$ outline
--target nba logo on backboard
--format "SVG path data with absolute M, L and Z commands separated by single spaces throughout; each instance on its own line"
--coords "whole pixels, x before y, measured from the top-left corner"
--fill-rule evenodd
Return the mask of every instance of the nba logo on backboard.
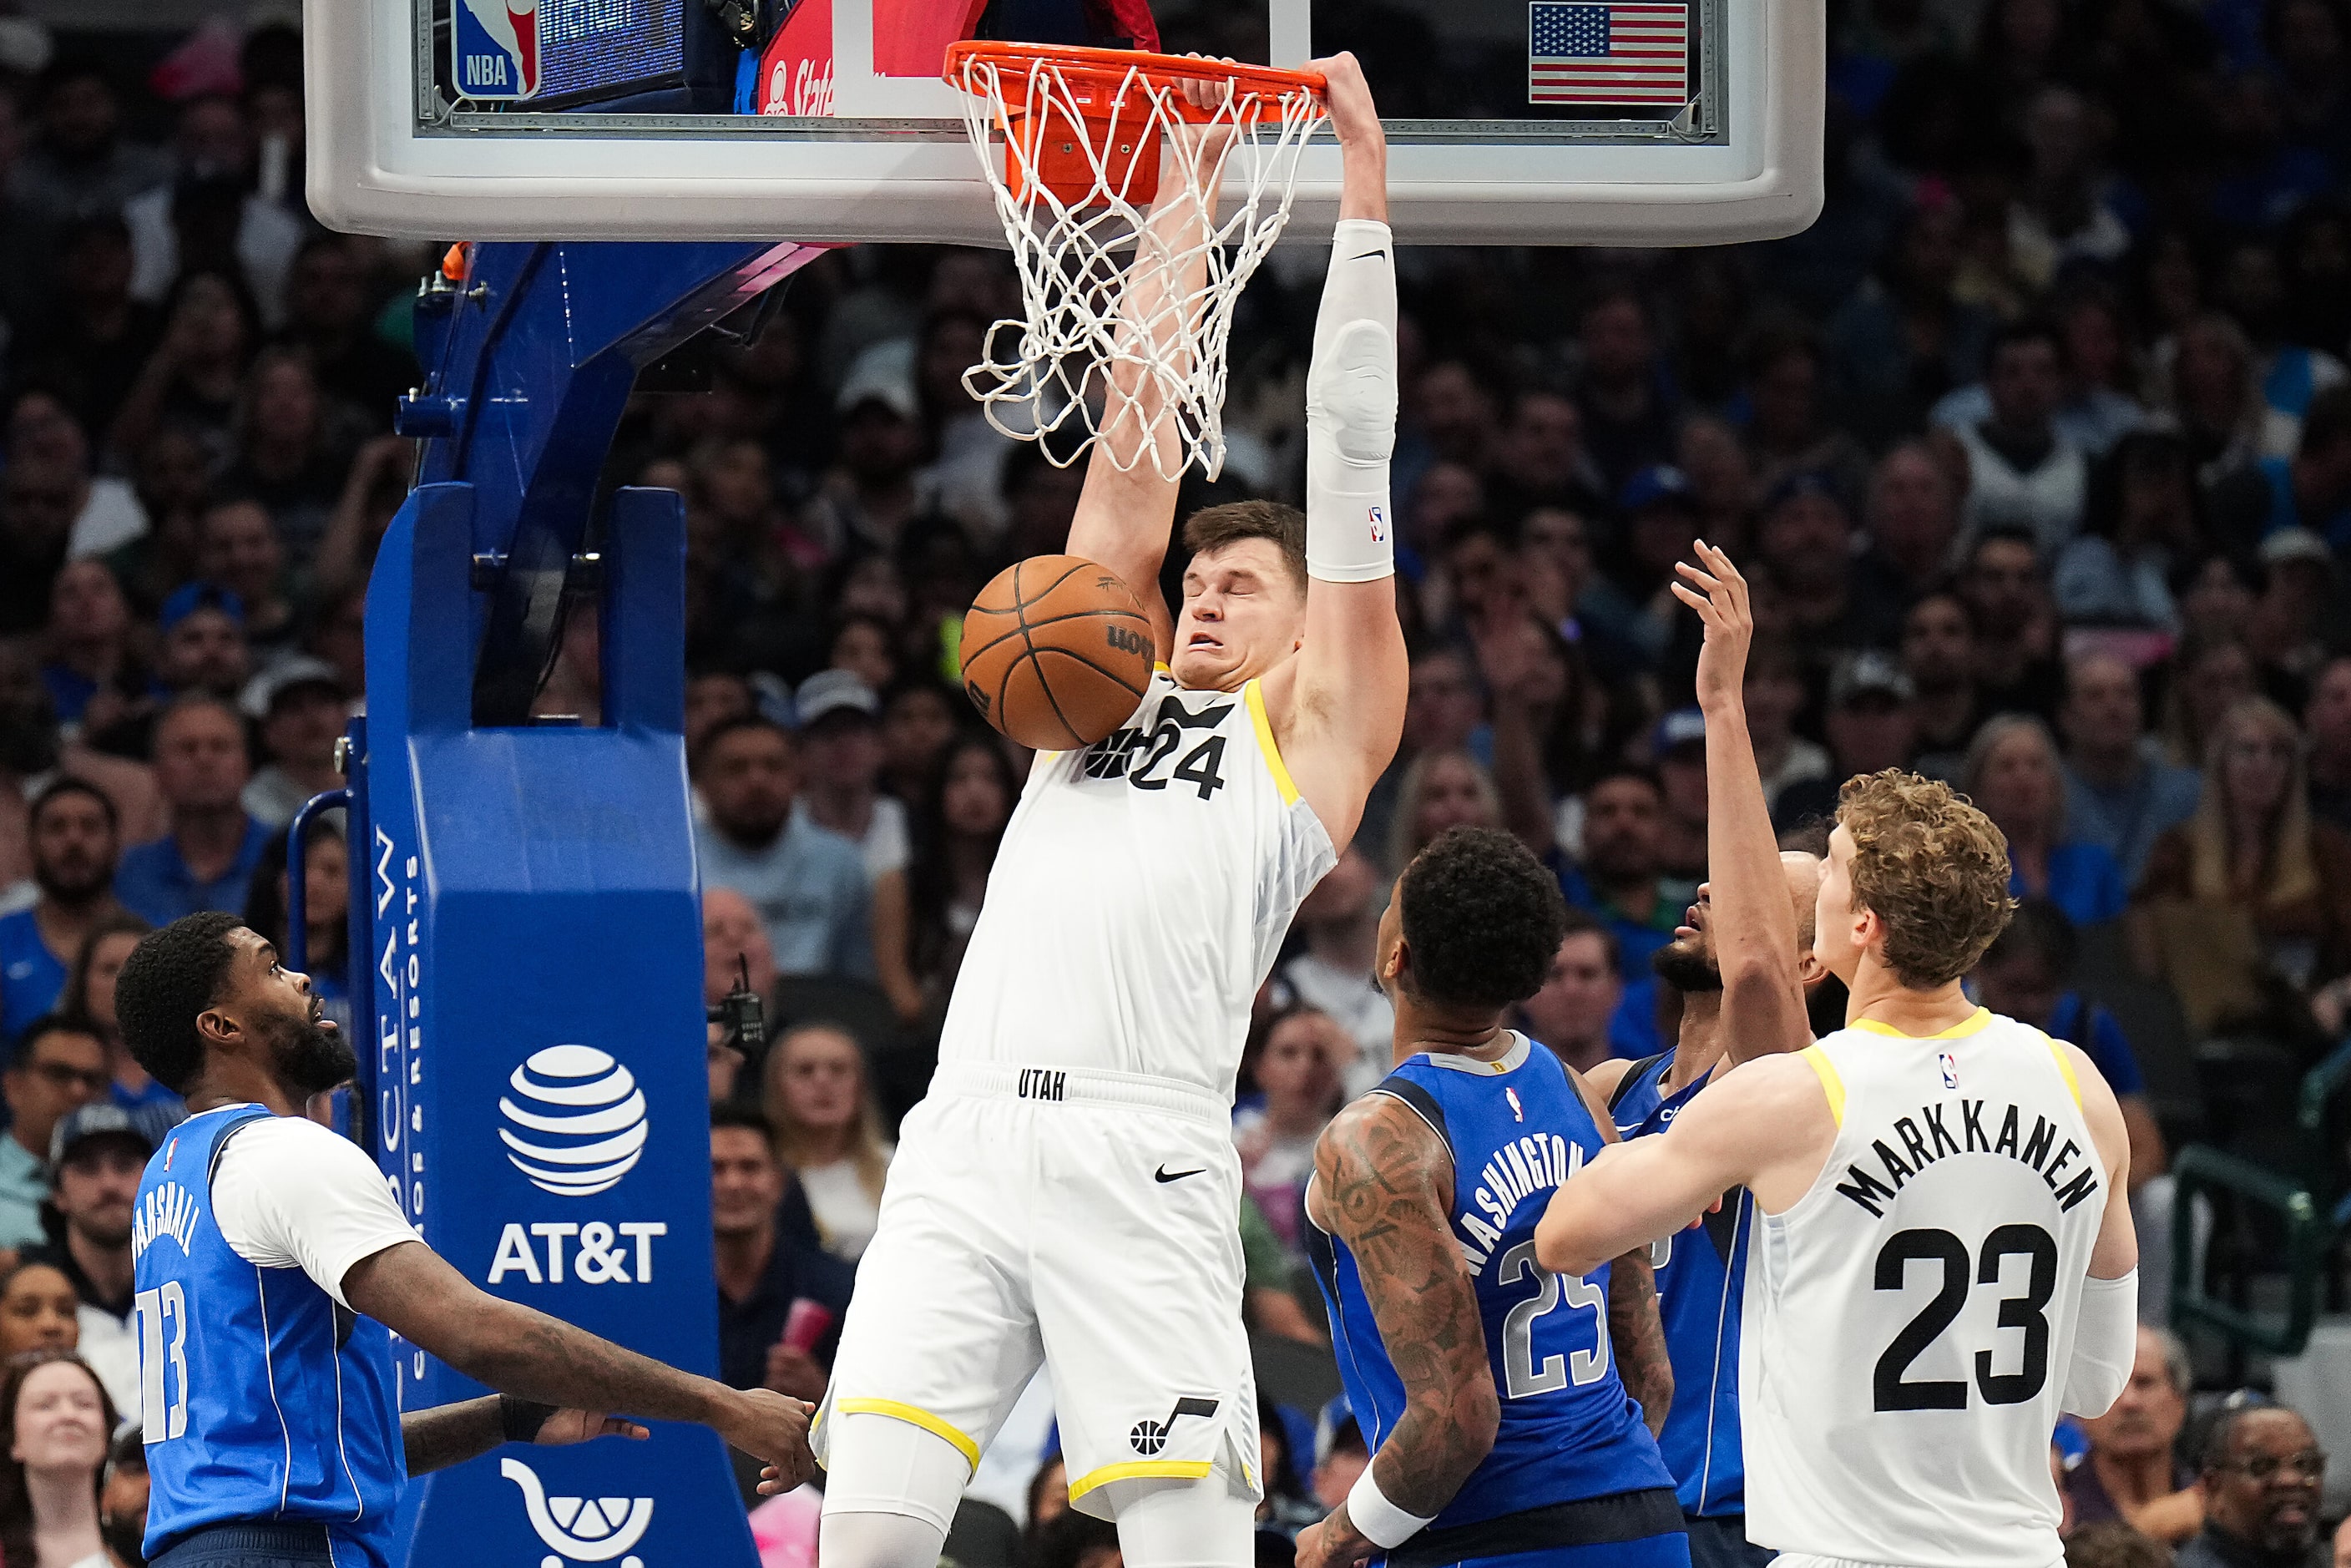
M 523 99 L 536 95 L 539 83 L 539 0 L 458 0 L 453 8 L 453 80 L 459 97 L 474 99 Z
M 1374 543 L 1385 542 L 1386 535 L 1386 521 L 1383 507 L 1375 506 L 1369 508 L 1368 519 L 1371 540 Z
M 1959 1087 L 1955 1057 L 1950 1053 L 1947 1051 L 1938 1054 L 1943 1085 L 1946 1089 L 1955 1091 Z

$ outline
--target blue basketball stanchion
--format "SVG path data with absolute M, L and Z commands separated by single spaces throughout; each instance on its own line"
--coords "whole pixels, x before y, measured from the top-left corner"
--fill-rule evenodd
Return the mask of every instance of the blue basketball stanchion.
M 818 253 L 806 246 L 597 244 L 479 246 L 462 277 L 439 279 L 419 298 L 418 345 L 429 379 L 402 407 L 401 428 L 423 438 L 419 482 L 383 538 L 366 601 L 367 716 L 348 732 L 358 1127 L 423 1239 L 475 1282 L 690 1372 L 717 1372 L 701 935 L 683 738 L 684 521 L 675 493 L 626 488 L 600 499 L 598 476 L 638 369 L 756 296 Z M 550 1449 L 516 1446 L 410 1483 L 401 1532 L 406 1563 L 665 1568 L 756 1562 L 726 1453 L 706 1428 L 656 1424 L 652 1439 Z M 601 714 L 534 720 L 528 713 L 570 607 L 592 602 L 601 636 Z M 395 1339 L 403 1408 L 428 1407 L 484 1391 L 421 1351 Z

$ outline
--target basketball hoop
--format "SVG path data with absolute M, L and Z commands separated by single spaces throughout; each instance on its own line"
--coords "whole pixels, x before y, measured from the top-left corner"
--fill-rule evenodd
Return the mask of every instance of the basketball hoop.
M 1228 345 L 1234 302 L 1288 222 L 1300 151 L 1324 117 L 1321 75 L 1208 59 L 1102 49 L 965 41 L 947 49 L 945 78 L 965 92 L 965 118 L 1016 258 L 1026 320 L 999 320 L 989 332 L 986 358 L 964 380 L 995 429 L 1016 438 L 1040 440 L 1069 426 L 1083 431 L 1082 441 L 1043 444 L 1049 460 L 1065 467 L 1100 441 L 1122 471 L 1146 460 L 1170 480 L 1196 460 L 1209 478 L 1221 472 Z M 1217 191 L 1229 176 L 1224 218 L 1202 193 Z

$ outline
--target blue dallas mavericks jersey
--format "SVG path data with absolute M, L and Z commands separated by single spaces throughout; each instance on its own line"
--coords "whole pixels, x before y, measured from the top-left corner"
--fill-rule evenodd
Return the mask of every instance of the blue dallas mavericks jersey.
M 1553 1190 L 1604 1145 L 1601 1133 L 1557 1057 L 1518 1036 L 1508 1054 L 1492 1063 L 1426 1053 L 1409 1059 L 1372 1092 L 1400 1099 L 1427 1121 L 1452 1150 L 1455 1174 L 1452 1227 L 1471 1270 L 1501 1413 L 1494 1448 L 1429 1528 L 1387 1555 L 1392 1565 L 1476 1558 L 1672 1532 L 1677 1549 L 1682 1521 L 1669 1492 L 1673 1480 L 1616 1370 L 1607 1333 L 1607 1265 L 1583 1279 L 1549 1275 L 1534 1262 L 1534 1230 Z M 1310 1225 L 1307 1238 L 1330 1312 L 1342 1377 L 1370 1449 L 1375 1451 L 1404 1414 L 1405 1388 L 1384 1345 L 1353 1257 L 1344 1243 Z M 1619 1500 L 1604 1510 L 1561 1508 L 1599 1499 Z
M 1753 1205 L 1745 1188 L 1727 1194 L 1722 1209 L 1651 1248 L 1661 1319 L 1675 1375 L 1674 1400 L 1659 1444 L 1685 1511 L 1698 1517 L 1738 1516 L 1745 1512 L 1739 1385 L 1741 1311 Z M 1659 1088 L 1675 1058 L 1669 1050 L 1629 1070 L 1610 1106 L 1619 1133 L 1627 1138 L 1665 1133 L 1676 1114 L 1707 1084 L 1706 1077 L 1667 1097 Z
M 217 1108 L 181 1123 L 149 1163 L 138 1194 L 133 1232 L 144 1437 L 152 1486 L 144 1550 L 150 1558 L 198 1528 L 231 1521 L 314 1521 L 328 1527 L 338 1563 L 384 1568 L 396 1507 L 406 1478 L 388 1330 L 350 1312 L 298 1269 L 262 1268 L 237 1256 L 221 1235 L 211 1207 L 211 1177 L 222 1144 L 237 1129 L 271 1113 L 251 1104 Z

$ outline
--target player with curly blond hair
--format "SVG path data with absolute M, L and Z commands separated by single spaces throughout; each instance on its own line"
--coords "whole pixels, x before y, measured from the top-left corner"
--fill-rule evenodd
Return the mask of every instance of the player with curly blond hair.
M 1689 1226 L 1733 1188 L 1746 1187 L 1755 1210 L 1740 1355 L 1748 1539 L 1793 1568 L 1858 1563 L 1922 1568 L 2052 1568 L 2063 1559 L 2046 1440 L 2060 1413 L 2102 1415 L 2127 1380 L 2136 1343 L 2137 1245 L 2126 1201 L 2128 1139 L 2116 1098 L 2082 1051 L 1970 1002 L 1959 982 L 2010 917 L 2006 841 L 1989 818 L 1946 785 L 1893 770 L 1846 783 L 1815 909 L 1814 955 L 1850 988 L 1845 1028 L 1804 1049 L 1744 1061 L 1685 1106 L 1667 1132 L 1610 1146 L 1557 1192 L 1536 1235 L 1542 1268 L 1569 1275 Z M 1710 635 L 1729 591 L 1706 572 L 1680 569 Z

